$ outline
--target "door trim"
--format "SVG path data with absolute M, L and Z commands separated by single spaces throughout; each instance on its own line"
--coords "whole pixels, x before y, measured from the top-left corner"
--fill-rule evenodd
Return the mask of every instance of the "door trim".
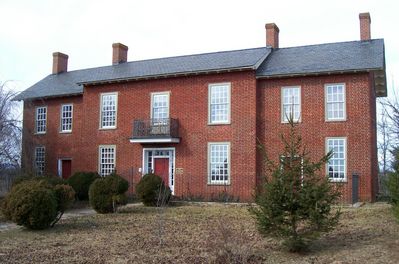
M 152 156 L 152 164 L 154 164 L 154 158 L 168 158 L 170 163 L 174 166 L 170 166 L 169 164 L 169 186 L 171 190 L 172 194 L 174 194 L 175 178 L 175 174 L 176 162 L 175 164 L 176 156 L 176 151 L 174 147 L 168 147 L 166 148 L 143 148 L 142 157 L 142 176 L 146 175 L 145 174 L 146 163 L 145 156 L 145 152 L 147 151 L 164 150 L 168 150 L 173 152 L 173 159 L 170 158 L 170 156 Z M 173 186 L 171 183 L 172 179 L 172 174 L 174 175 L 173 184 Z
M 58 158 L 57 163 L 58 163 L 57 166 L 57 171 L 58 169 L 57 173 L 60 178 L 62 178 L 62 161 L 65 160 L 70 160 L 72 163 L 72 158 Z

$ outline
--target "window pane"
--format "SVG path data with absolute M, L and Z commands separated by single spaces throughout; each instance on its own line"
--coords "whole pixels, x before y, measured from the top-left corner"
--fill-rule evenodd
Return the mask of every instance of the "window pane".
M 167 94 L 154 94 L 153 97 L 152 114 L 153 114 L 152 118 L 155 119 L 164 119 L 169 117 L 169 106 L 168 101 L 169 95 Z
M 230 105 L 229 98 L 229 85 L 212 85 L 214 86 L 210 86 L 210 122 L 213 123 L 219 123 L 228 122 L 229 120 L 229 103 Z
M 327 143 L 328 151 L 333 151 L 333 154 L 331 159 L 329 160 L 327 168 L 330 179 L 341 179 L 345 178 L 346 167 L 345 146 L 345 139 L 328 139 Z
M 289 118 L 292 118 L 295 122 L 299 121 L 301 113 L 300 112 L 300 89 L 301 88 L 297 87 L 282 88 L 282 118 L 283 122 L 288 122 Z
M 67 132 L 72 131 L 72 105 L 63 105 L 61 109 L 61 130 L 62 132 L 69 131 Z
M 35 166 L 37 175 L 42 175 L 44 174 L 45 166 L 45 148 L 43 147 L 36 147 L 35 150 Z
M 117 95 L 115 94 L 103 94 L 102 97 L 101 104 L 102 102 L 101 109 L 101 127 L 103 128 L 112 127 L 116 127 L 116 105 Z
M 331 85 L 327 86 L 326 91 L 327 92 L 326 99 L 326 103 L 327 119 L 330 120 L 341 120 L 345 118 L 345 90 L 344 85 L 340 84 L 336 85 Z
M 229 177 L 229 164 L 228 157 L 229 145 L 227 144 L 211 144 L 210 147 L 210 179 L 211 183 L 228 183 Z
M 100 158 L 100 165 L 99 172 L 101 176 L 105 176 L 111 174 L 115 169 L 115 147 L 111 146 L 102 146 L 104 147 L 100 147 L 100 154 L 99 152 Z
M 45 133 L 46 131 L 46 122 L 47 108 L 45 107 L 38 107 L 36 110 L 36 120 L 35 124 L 36 128 L 36 133 Z

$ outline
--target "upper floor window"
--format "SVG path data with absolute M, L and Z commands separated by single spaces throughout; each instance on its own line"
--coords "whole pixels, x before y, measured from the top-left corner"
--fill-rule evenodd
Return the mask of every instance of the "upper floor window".
M 73 105 L 71 104 L 61 105 L 61 118 L 60 122 L 61 128 L 61 132 L 70 132 L 72 131 L 72 127 L 73 109 Z
M 36 110 L 36 119 L 35 117 L 36 122 L 35 123 L 36 133 L 41 134 L 42 134 L 46 133 L 46 129 L 47 111 L 47 107 L 37 107 Z
M 300 87 L 283 87 L 281 91 L 282 105 L 282 115 L 281 119 L 283 123 L 287 123 L 288 122 L 290 118 L 295 122 L 299 122 L 301 115 L 301 92 Z
M 35 160 L 34 164 L 37 176 L 38 175 L 43 175 L 45 170 L 45 147 L 41 146 L 35 148 Z
M 99 147 L 99 173 L 101 176 L 105 176 L 110 174 L 114 172 L 115 171 L 116 151 L 116 146 L 114 145 L 104 145 Z
M 222 84 L 213 84 L 209 85 L 208 91 L 209 95 L 209 115 L 208 120 L 209 124 L 226 124 L 230 123 L 230 109 L 231 87 L 230 83 L 224 83 Z
M 346 138 L 328 138 L 326 143 L 327 147 L 327 152 L 329 151 L 333 151 L 333 154 L 327 165 L 327 170 L 330 180 L 335 181 L 345 181 L 346 179 Z
M 101 95 L 101 107 L 100 128 L 107 129 L 109 129 L 116 128 L 117 116 L 117 100 L 118 98 L 117 93 L 104 93 L 102 94 Z
M 346 118 L 346 113 L 345 90 L 345 85 L 343 84 L 329 84 L 325 86 L 325 90 L 326 112 L 326 120 L 329 121 L 336 121 L 345 120 Z
M 208 143 L 208 166 L 209 170 L 208 175 L 208 184 L 229 184 L 230 182 L 229 175 L 230 177 L 230 144 L 227 142 L 223 142 L 219 143 Z
M 163 92 L 161 93 L 152 93 L 151 104 L 152 102 L 151 109 L 151 118 L 156 120 L 160 120 L 164 119 L 169 118 L 169 92 Z

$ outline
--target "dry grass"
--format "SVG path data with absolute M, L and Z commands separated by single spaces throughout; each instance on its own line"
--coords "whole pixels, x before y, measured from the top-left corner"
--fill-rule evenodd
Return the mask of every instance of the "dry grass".
M 279 242 L 273 239 L 260 237 L 256 231 L 254 222 L 245 206 L 223 205 L 195 205 L 167 208 L 161 216 L 156 208 L 147 208 L 136 206 L 126 209 L 124 213 L 109 215 L 95 215 L 61 220 L 59 224 L 52 229 L 41 231 L 30 231 L 23 229 L 17 229 L 0 232 L 0 263 L 192 263 L 333 263 L 399 263 L 399 226 L 392 217 L 389 206 L 385 204 L 371 204 L 358 209 L 344 208 L 340 228 L 317 241 L 310 252 L 305 255 L 291 254 L 280 249 Z M 159 245 L 159 226 L 163 227 L 162 238 L 163 244 Z

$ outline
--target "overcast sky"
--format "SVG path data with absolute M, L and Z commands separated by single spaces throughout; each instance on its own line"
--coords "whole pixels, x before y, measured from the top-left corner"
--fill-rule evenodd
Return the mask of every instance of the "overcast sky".
M 107 65 L 111 65 L 112 43 L 121 42 L 129 47 L 128 61 L 170 56 L 259 47 L 265 46 L 265 23 L 274 22 L 280 29 L 280 47 L 358 40 L 360 39 L 358 13 L 371 12 L 371 38 L 385 38 L 388 85 L 390 87 L 394 78 L 399 83 L 399 47 L 398 20 L 399 0 L 382 0 L 374 1 L 365 0 L 303 1 L 269 1 L 201 0 L 197 1 L 181 0 L 148 0 L 144 1 L 126 0 L 103 1 L 99 0 L 36 0 L 32 1 L 12 0 L 0 0 L 0 81 L 13 80 L 17 89 L 22 91 L 51 73 L 53 52 L 58 51 L 69 54 L 69 63 L 68 70 L 73 70 Z

